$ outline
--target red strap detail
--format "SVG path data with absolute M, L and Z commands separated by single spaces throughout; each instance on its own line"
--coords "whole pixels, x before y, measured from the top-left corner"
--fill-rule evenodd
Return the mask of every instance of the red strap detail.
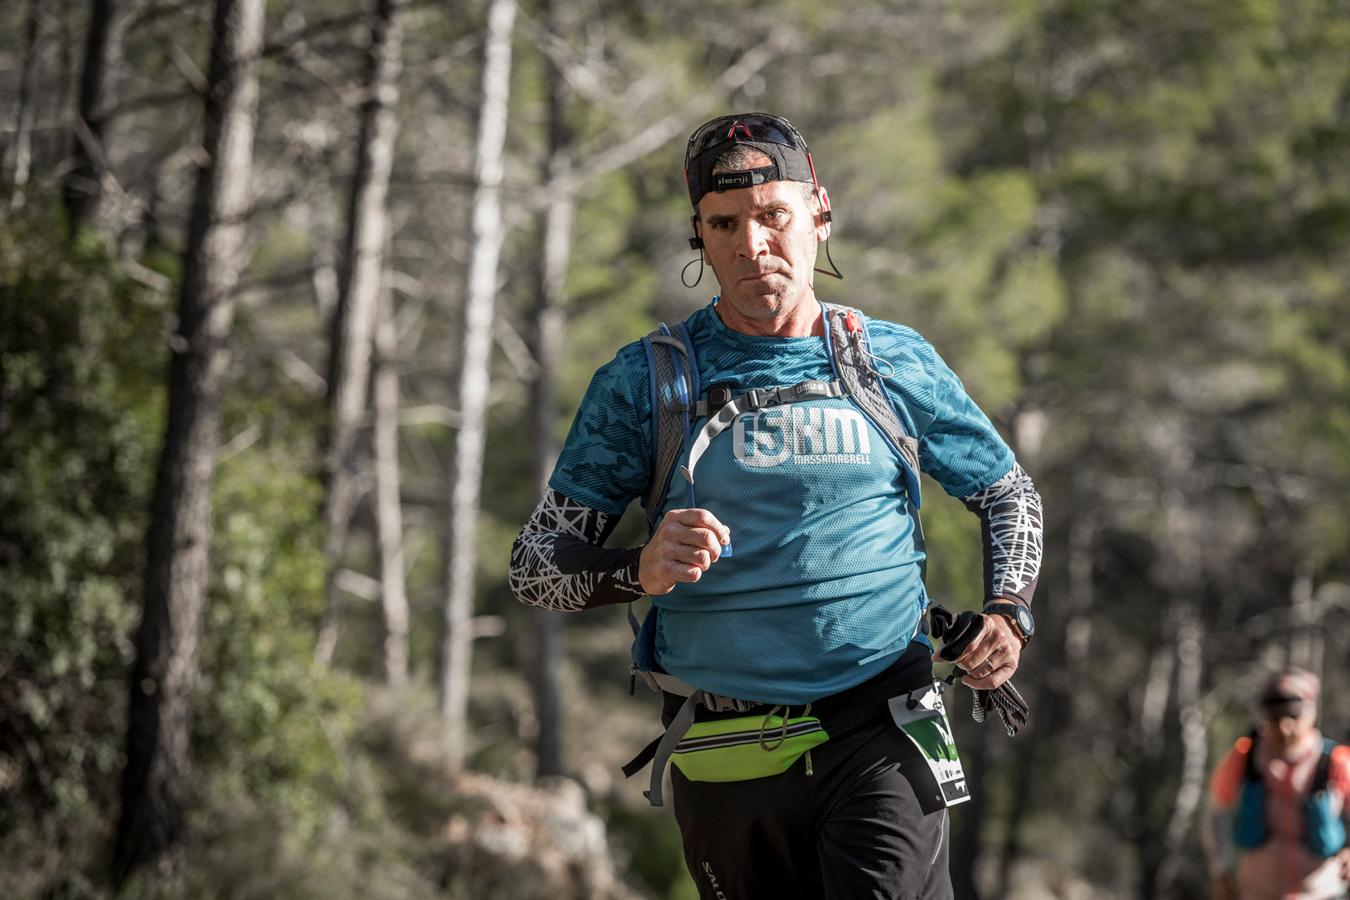
M 854 333 L 862 331 L 861 322 L 856 311 L 849 310 L 845 316 L 845 327 L 848 332 Z

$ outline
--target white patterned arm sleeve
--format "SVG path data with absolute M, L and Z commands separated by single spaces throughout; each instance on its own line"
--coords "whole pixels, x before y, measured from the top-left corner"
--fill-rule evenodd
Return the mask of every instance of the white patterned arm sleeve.
M 980 517 L 984 561 L 985 603 L 998 599 L 1006 599 L 1030 606 L 1038 580 L 1043 551 L 1043 518 L 1042 501 L 1030 476 L 1015 462 L 1013 468 L 996 482 L 983 490 L 962 499 L 963 503 Z
M 516 598 L 527 605 L 568 612 L 631 601 L 645 595 L 638 581 L 638 564 L 641 548 L 610 549 L 601 546 L 617 524 L 618 518 L 579 503 L 556 491 L 548 488 L 513 545 L 509 573 L 509 584 Z

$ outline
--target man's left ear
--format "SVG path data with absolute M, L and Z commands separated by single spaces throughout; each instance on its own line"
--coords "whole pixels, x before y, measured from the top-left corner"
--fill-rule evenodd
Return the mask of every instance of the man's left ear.
M 817 223 L 816 227 L 818 240 L 823 242 L 830 236 L 832 217 L 828 192 L 822 185 L 817 188 L 821 209 L 817 216 Z

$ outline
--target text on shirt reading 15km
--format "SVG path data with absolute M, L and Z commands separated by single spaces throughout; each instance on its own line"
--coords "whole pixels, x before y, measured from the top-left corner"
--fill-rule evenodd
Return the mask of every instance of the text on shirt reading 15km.
M 870 465 L 870 432 L 864 416 L 855 409 L 794 404 L 744 414 L 736 419 L 733 429 L 733 453 L 738 461 L 750 467 L 767 468 L 781 465 L 790 459 L 797 464 L 839 464 Z

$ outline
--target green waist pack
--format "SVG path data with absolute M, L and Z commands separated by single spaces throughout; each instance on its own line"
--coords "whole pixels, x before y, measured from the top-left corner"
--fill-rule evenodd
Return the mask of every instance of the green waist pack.
M 765 716 L 738 717 L 692 724 L 671 755 L 671 761 L 690 781 L 713 782 L 741 781 L 781 774 L 806 754 L 806 774 L 811 774 L 809 751 L 829 739 L 818 718 L 809 715 L 786 719 L 771 712 Z

